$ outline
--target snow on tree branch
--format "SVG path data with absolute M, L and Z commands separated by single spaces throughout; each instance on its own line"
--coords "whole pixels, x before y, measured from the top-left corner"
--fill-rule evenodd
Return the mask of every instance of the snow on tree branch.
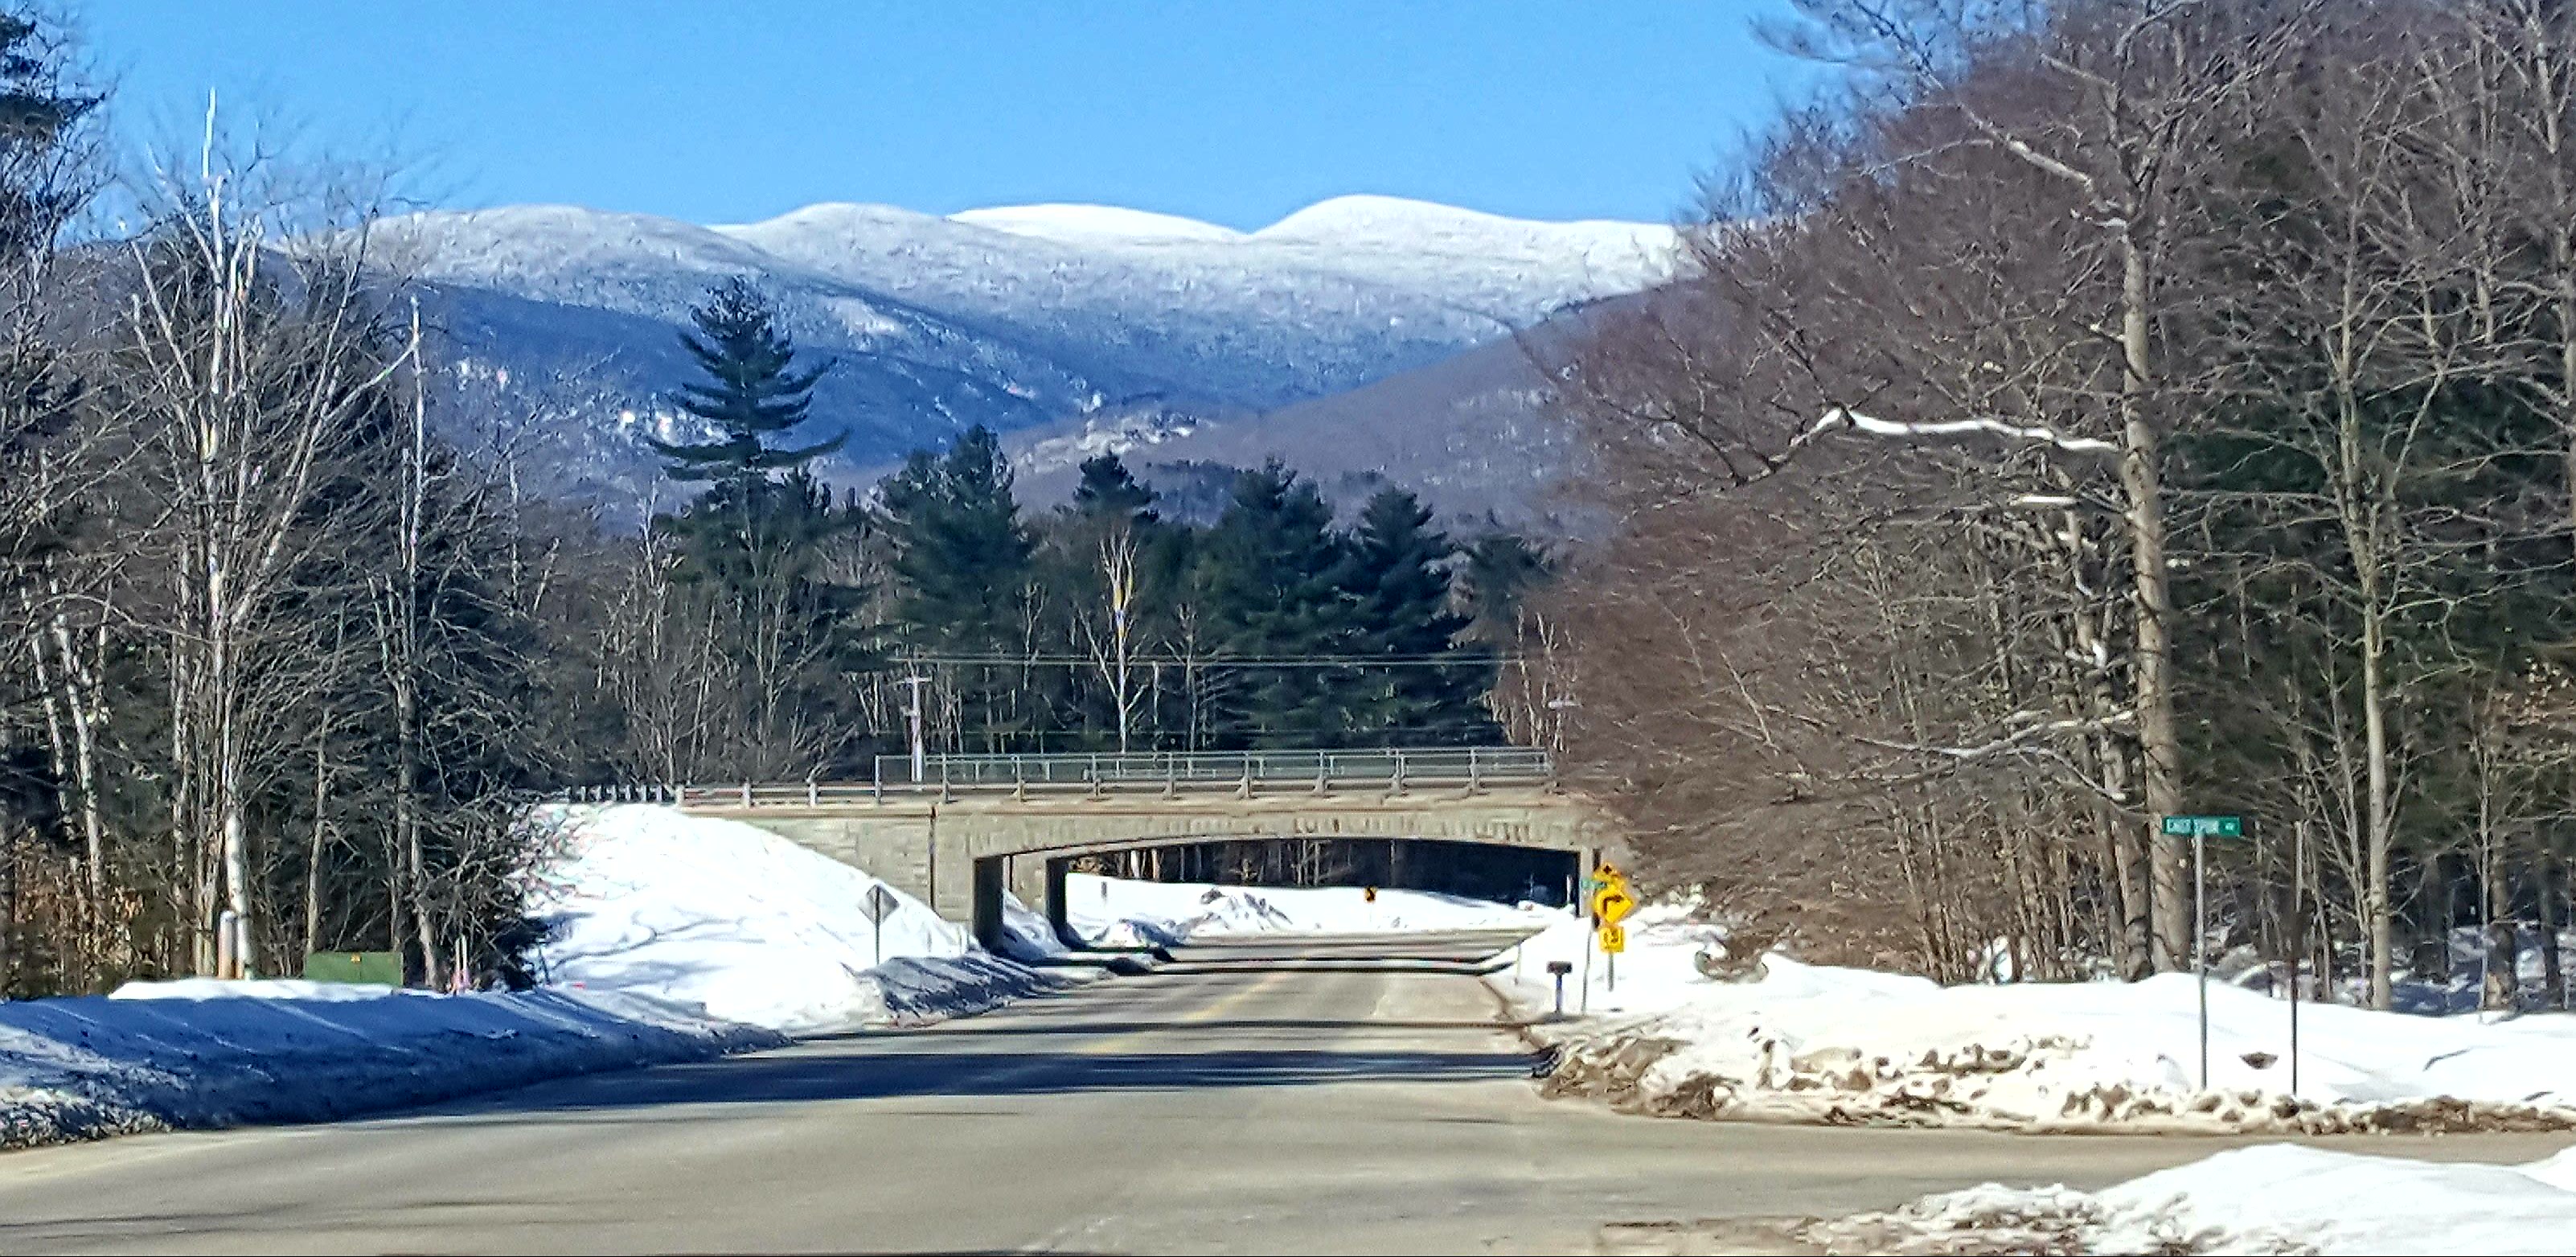
M 2066 435 L 2041 425 L 2017 425 L 1992 417 L 1922 422 L 1891 421 L 1838 406 L 1829 409 L 1807 435 L 1811 437 L 1840 427 L 1865 434 L 1890 437 L 1945 436 L 1973 433 L 1987 433 L 2024 441 L 2039 442 L 2070 453 L 2117 454 L 2121 448 L 2115 442 L 2094 438 Z

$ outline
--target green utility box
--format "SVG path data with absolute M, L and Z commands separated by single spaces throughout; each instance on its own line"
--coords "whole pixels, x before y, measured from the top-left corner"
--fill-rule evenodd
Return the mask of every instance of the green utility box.
M 401 954 L 390 951 L 313 952 L 306 957 L 302 975 L 305 980 L 321 982 L 379 984 L 401 987 L 404 983 L 404 966 Z

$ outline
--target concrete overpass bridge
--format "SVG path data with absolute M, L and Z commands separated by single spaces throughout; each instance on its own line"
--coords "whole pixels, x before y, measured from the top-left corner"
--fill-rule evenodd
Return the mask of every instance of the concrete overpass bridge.
M 927 758 L 917 778 L 909 757 L 879 757 L 871 781 L 656 787 L 621 794 L 675 803 L 686 812 L 742 820 L 854 866 L 930 903 L 942 916 L 971 926 L 989 945 L 998 938 L 1005 887 L 1066 930 L 1065 876 L 1071 861 L 1083 856 L 1152 847 L 1266 838 L 1366 838 L 1472 844 L 1563 853 L 1569 877 L 1612 843 L 1608 817 L 1590 801 L 1561 787 L 1547 753 L 1525 748 L 1445 748 L 1420 750 L 944 756 Z

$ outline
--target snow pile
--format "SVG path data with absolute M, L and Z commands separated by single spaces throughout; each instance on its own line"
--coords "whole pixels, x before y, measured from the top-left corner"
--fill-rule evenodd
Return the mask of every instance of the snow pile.
M 836 1033 L 895 1022 L 969 1013 L 1055 985 L 1054 979 L 977 949 L 967 929 L 945 920 L 917 899 L 888 887 L 898 906 L 880 928 L 869 921 L 864 905 L 881 880 L 750 825 L 644 805 L 558 808 L 542 819 L 563 825 L 567 855 L 546 871 L 534 909 L 552 928 L 532 957 L 545 983 L 580 990 L 612 990 L 700 1008 L 712 1017 L 794 1035 Z M 1013 932 L 1032 936 L 1044 929 L 1022 919 Z
M 1077 934 L 1103 947 L 1169 945 L 1192 938 L 1279 932 L 1330 933 L 1461 930 L 1528 927 L 1545 911 L 1529 904 L 1516 908 L 1488 901 L 1418 891 L 1383 889 L 1372 904 L 1357 887 L 1259 888 L 1193 883 L 1161 883 L 1071 873 L 1067 880 L 1067 917 Z
M 2288 1004 L 2214 981 L 2210 987 L 2210 1087 L 2200 1088 L 2197 991 L 2190 975 L 2164 975 L 2143 982 L 2039 983 L 1945 988 L 1921 978 L 1803 964 L 1774 954 L 1740 982 L 1700 976 L 1703 952 L 1715 960 L 1722 932 L 1650 910 L 1633 921 L 1615 992 L 1607 989 L 1604 962 L 1593 960 L 1589 1021 L 1539 1030 L 1560 1052 L 1550 1091 L 1595 1096 L 1642 1111 L 1673 1116 L 1842 1123 L 1965 1124 L 2017 1130 L 2336 1131 L 2576 1128 L 2576 1018 L 2428 1017 L 2302 1004 L 2300 1086 L 2290 1093 Z M 1515 995 L 1534 1010 L 1549 998 L 1544 960 L 1570 956 L 1581 974 L 1582 927 L 1571 921 L 1526 945 Z
M 1070 955 L 1072 950 L 1044 914 L 1027 908 L 1015 895 L 1005 892 L 1000 946 L 1012 960 L 1041 964 Z
M 192 980 L 128 985 L 111 996 L 0 1002 L 0 1149 L 157 1129 L 217 1127 L 239 1123 L 323 1120 L 413 1105 L 576 1073 L 705 1058 L 784 1042 L 769 1031 L 705 1020 L 691 1011 L 620 993 L 563 991 L 445 996 L 376 986 Z
M 966 932 L 900 892 L 880 935 L 862 909 L 877 879 L 749 826 L 644 806 L 546 808 L 531 823 L 557 827 L 565 855 L 537 873 L 536 909 L 550 918 L 550 938 L 530 957 L 547 982 L 538 992 L 447 996 L 373 985 L 195 979 L 129 985 L 109 997 L 0 1002 L 0 1148 L 152 1129 L 328 1119 L 509 1087 L 560 1075 L 701 1058 L 787 1043 L 789 1036 L 962 1015 L 1057 986 L 1063 980 L 976 948 Z M 1018 953 L 1036 958 L 1062 953 L 1042 919 L 1012 903 L 1007 924 Z
M 1993 1185 L 1934 1196 L 1890 1213 L 1865 1215 L 1807 1227 L 1801 1237 L 1829 1251 L 1908 1253 L 2013 1252 L 2096 1253 L 2565 1254 L 2576 1235 L 2576 1150 L 2527 1166 L 2440 1163 L 2340 1153 L 2286 1144 L 2233 1150 L 2092 1194 L 2063 1188 L 2014 1189 Z
M 1727 930 L 1697 919 L 1687 906 L 1658 904 L 1641 908 L 1624 922 L 1628 949 L 1613 960 L 1593 947 L 1593 932 L 1588 918 L 1558 911 L 1545 915 L 1547 929 L 1522 944 L 1513 975 L 1520 987 L 1508 992 L 1533 1011 L 1544 1010 L 1554 991 L 1546 963 L 1566 961 L 1571 971 L 1565 985 L 1566 1012 L 1595 1015 L 1660 1012 L 1678 1008 L 1715 985 L 1699 973 L 1694 958 L 1703 953 L 1723 954 Z

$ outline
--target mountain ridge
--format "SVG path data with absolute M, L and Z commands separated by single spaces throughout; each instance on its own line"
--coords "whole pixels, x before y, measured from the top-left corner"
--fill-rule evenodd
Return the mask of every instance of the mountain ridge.
M 1540 223 L 1397 197 L 1329 197 L 1250 233 L 1151 211 L 1073 204 L 1002 206 L 941 216 L 889 206 L 827 201 L 754 223 L 711 226 L 564 204 L 426 211 L 384 221 L 377 232 L 399 264 L 438 291 L 458 355 L 492 379 L 535 387 L 579 374 L 595 403 L 576 423 L 686 435 L 687 420 L 665 402 L 688 368 L 672 350 L 691 306 L 717 280 L 748 276 L 770 293 L 801 348 L 829 366 L 814 411 L 853 433 L 835 478 L 847 480 L 980 422 L 1007 433 L 1152 415 L 1159 426 L 1242 421 L 1421 368 L 1544 322 L 1562 310 L 1654 284 L 1670 265 L 1673 228 L 1604 220 Z M 603 497 L 632 496 L 652 461 L 638 442 L 601 440 L 595 432 L 570 443 L 565 483 Z

